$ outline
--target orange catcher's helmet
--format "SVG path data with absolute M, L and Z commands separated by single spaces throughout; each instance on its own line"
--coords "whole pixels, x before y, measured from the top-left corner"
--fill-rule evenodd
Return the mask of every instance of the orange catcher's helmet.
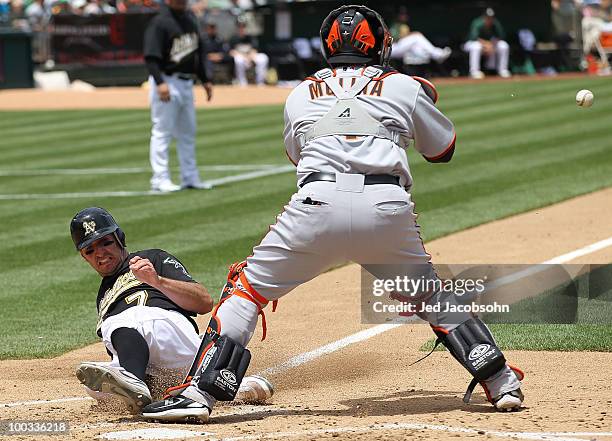
M 385 23 L 380 14 L 363 5 L 346 5 L 332 11 L 323 22 L 320 33 L 323 56 L 331 66 L 343 64 L 370 64 L 387 65 L 390 58 L 392 38 Z

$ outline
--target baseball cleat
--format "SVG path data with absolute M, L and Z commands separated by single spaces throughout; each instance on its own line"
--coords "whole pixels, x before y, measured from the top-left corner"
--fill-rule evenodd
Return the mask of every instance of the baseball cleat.
M 174 192 L 181 190 L 181 186 L 175 184 L 170 181 L 166 181 L 152 187 L 152 191 L 163 193 L 167 193 Z
M 273 386 L 269 380 L 261 376 L 255 375 L 244 377 L 237 393 L 235 399 L 248 404 L 252 404 L 263 403 L 274 395 L 274 391 Z
M 498 411 L 507 411 L 507 412 L 519 410 L 520 409 L 524 399 L 524 396 L 520 388 L 501 395 L 493 400 L 493 404 Z
M 145 382 L 139 379 L 134 375 L 121 367 L 112 367 L 106 364 L 91 362 L 86 362 L 80 364 L 76 371 L 76 375 L 80 382 L 93 391 L 112 394 L 120 398 L 128 407 L 131 413 L 139 413 L 141 408 L 151 403 L 152 400 L 150 392 Z
M 474 72 L 470 72 L 470 77 L 474 79 L 482 79 L 486 77 L 482 71 L 472 71 Z
M 207 422 L 211 412 L 210 408 L 205 405 L 183 396 L 179 395 L 175 397 L 170 397 L 162 401 L 155 402 L 148 405 L 142 409 L 142 414 L 145 419 L 173 422 L 195 420 L 202 422 Z
M 195 183 L 187 184 L 183 185 L 182 189 L 189 189 L 204 190 L 208 190 L 213 188 L 213 186 L 211 183 L 204 181 L 200 181 Z

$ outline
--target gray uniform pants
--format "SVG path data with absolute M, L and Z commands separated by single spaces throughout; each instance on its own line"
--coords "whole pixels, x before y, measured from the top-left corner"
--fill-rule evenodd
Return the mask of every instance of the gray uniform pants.
M 296 193 L 260 244 L 254 248 L 253 255 L 248 258 L 244 273 L 248 282 L 257 293 L 269 301 L 278 299 L 299 285 L 308 281 L 336 264 L 351 260 L 360 264 L 368 271 L 370 263 L 379 271 L 390 263 L 390 274 L 373 274 L 377 277 L 393 277 L 399 267 L 418 277 L 411 268 L 416 268 L 421 276 L 436 277 L 420 236 L 410 195 L 400 186 L 389 184 L 364 185 L 364 176 L 337 174 L 337 183 L 319 182 L 308 183 Z M 221 333 L 247 346 L 255 330 L 259 309 L 255 303 L 238 296 L 231 296 L 217 309 L 217 317 L 221 323 Z M 485 381 L 493 397 L 520 387 L 520 383 L 509 367 Z M 449 321 L 438 316 L 423 318 L 449 331 L 462 322 L 455 317 Z M 308 198 L 316 204 L 303 203 Z M 440 300 L 435 294 L 430 301 Z M 466 313 L 465 321 L 472 317 Z
M 252 287 L 269 301 L 275 300 L 333 266 L 348 261 L 354 261 L 368 269 L 368 264 L 408 264 L 422 268 L 430 268 L 429 256 L 424 249 L 409 194 L 400 186 L 389 184 L 363 185 L 363 175 L 338 175 L 338 182 L 315 182 L 307 184 L 296 193 L 260 244 L 254 248 L 253 255 L 247 259 L 245 274 Z M 318 205 L 303 203 L 308 198 Z

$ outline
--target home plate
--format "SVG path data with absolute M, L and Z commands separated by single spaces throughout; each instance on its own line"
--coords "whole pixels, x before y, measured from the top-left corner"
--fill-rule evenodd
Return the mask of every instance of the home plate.
M 182 439 L 200 436 L 207 436 L 214 435 L 214 433 L 208 432 L 200 432 L 183 430 L 160 428 L 149 428 L 145 429 L 139 429 L 126 431 L 110 432 L 102 434 L 98 437 L 108 440 L 124 440 L 143 439 L 147 440 L 158 439 Z

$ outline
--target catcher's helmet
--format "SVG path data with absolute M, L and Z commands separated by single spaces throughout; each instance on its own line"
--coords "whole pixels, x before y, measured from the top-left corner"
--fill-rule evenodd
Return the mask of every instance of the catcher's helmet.
M 114 234 L 120 244 L 125 248 L 126 242 L 124 233 L 108 211 L 99 207 L 89 207 L 78 212 L 71 221 L 70 228 L 72 239 L 78 251 L 90 245 L 97 240 L 109 234 Z
M 327 62 L 332 66 L 342 64 L 378 64 L 384 66 L 388 64 L 391 51 L 392 38 L 382 17 L 378 13 L 363 5 L 345 5 L 332 11 L 323 22 L 320 33 L 322 53 Z

